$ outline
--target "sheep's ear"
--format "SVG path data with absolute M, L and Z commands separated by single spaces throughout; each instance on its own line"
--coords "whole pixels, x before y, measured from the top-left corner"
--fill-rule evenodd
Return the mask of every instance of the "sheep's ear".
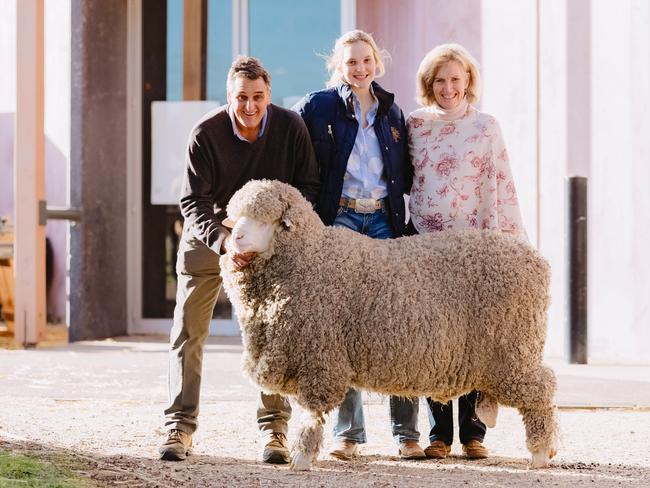
M 281 222 L 284 228 L 289 229 L 293 228 L 293 224 L 289 218 L 286 215 L 282 217 Z
M 228 217 L 222 221 L 222 225 L 227 228 L 230 229 L 232 229 L 235 225 L 236 221 L 231 219 L 231 218 Z

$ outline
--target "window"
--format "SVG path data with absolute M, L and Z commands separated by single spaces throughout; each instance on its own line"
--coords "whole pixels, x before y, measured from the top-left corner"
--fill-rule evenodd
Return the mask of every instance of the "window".
M 340 33 L 341 1 L 337 0 L 308 1 L 300 0 L 248 0 L 249 54 L 259 58 L 272 75 L 272 94 L 273 102 L 282 106 L 291 106 L 307 93 L 324 88 L 325 82 L 328 78 L 324 60 L 321 55 L 328 54 Z

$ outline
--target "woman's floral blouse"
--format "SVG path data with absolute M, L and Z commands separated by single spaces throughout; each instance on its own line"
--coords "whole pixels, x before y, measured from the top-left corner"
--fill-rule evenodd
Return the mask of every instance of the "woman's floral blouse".
M 426 108 L 417 110 L 408 117 L 409 149 L 414 171 L 414 177 L 409 206 L 414 225 L 419 233 L 468 228 L 489 229 L 498 229 L 525 237 L 520 211 L 507 153 L 499 125 L 495 118 L 469 106 L 464 117 L 451 121 L 442 120 L 434 113 Z

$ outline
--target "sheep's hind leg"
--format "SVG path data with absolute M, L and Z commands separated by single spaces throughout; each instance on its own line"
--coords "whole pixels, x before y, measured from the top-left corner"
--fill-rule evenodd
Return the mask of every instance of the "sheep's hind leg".
M 542 468 L 550 466 L 550 460 L 557 452 L 559 431 L 556 408 L 553 403 L 556 386 L 556 380 L 553 371 L 548 367 L 541 365 L 539 367 L 502 383 L 498 396 L 500 402 L 518 408 L 523 418 L 526 431 L 526 445 L 532 456 L 530 466 L 532 468 Z
M 306 412 L 306 418 L 304 419 L 297 438 L 292 448 L 292 459 L 290 469 L 298 471 L 306 471 L 311 469 L 313 463 L 316 459 L 323 443 L 323 426 L 325 422 L 324 416 L 322 412 Z
M 527 446 L 532 455 L 530 465 L 531 468 L 545 468 L 550 466 L 550 459 L 556 455 L 558 446 L 557 436 L 558 430 L 556 411 L 554 406 L 550 405 L 544 408 L 537 408 L 533 409 L 523 408 L 519 409 L 522 415 L 526 429 L 527 442 Z

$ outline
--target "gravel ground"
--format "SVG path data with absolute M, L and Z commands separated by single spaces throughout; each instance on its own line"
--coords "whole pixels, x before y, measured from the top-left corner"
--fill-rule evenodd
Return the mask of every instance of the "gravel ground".
M 329 459 L 331 422 L 326 427 L 326 445 L 313 472 L 296 474 L 284 466 L 265 465 L 257 460 L 263 443 L 254 423 L 256 390 L 239 374 L 240 345 L 227 341 L 208 347 L 200 427 L 194 437 L 195 453 L 182 463 L 158 461 L 156 450 L 164 435 L 161 427 L 165 396 L 165 361 L 164 344 L 134 346 L 106 343 L 100 347 L 79 345 L 44 351 L 0 351 L 0 449 L 35 454 L 43 457 L 64 455 L 76 459 L 79 472 L 101 486 L 197 486 L 220 486 L 409 487 L 447 483 L 451 486 L 506 487 L 546 486 L 597 487 L 650 487 L 650 412 L 646 407 L 618 409 L 561 409 L 562 444 L 551 469 L 529 470 L 522 421 L 516 410 L 501 408 L 496 429 L 489 430 L 485 441 L 492 454 L 487 460 L 471 461 L 462 458 L 459 444 L 454 444 L 451 457 L 442 461 L 401 461 L 389 431 L 388 404 L 381 396 L 370 396 L 365 407 L 369 443 L 363 446 L 361 458 L 350 463 Z M 424 403 L 420 412 L 420 428 L 424 445 L 428 423 Z M 290 440 L 294 439 L 300 414 L 297 410 L 291 423 Z

